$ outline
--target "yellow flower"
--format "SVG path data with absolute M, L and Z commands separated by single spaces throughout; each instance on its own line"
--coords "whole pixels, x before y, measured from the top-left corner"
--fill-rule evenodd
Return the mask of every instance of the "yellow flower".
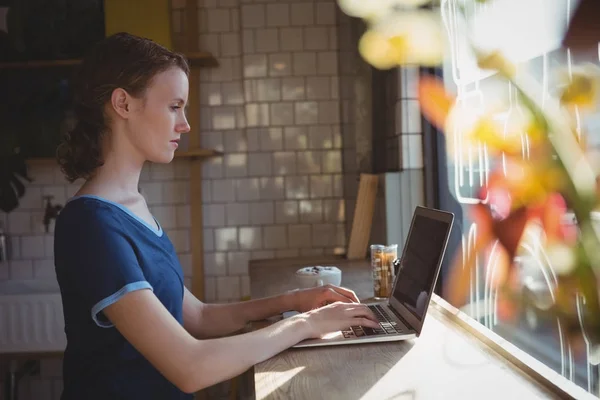
M 359 44 L 359 51 L 366 62 L 379 69 L 389 69 L 401 65 L 413 64 L 431 66 L 439 65 L 443 60 L 444 47 L 443 42 L 443 34 L 440 22 L 434 12 L 428 11 L 407 12 L 393 13 L 377 21 L 361 38 Z
M 573 68 L 571 76 L 566 72 L 562 74 L 561 80 L 566 86 L 560 96 L 561 103 L 566 106 L 574 106 L 593 111 L 596 107 L 598 99 L 598 92 L 600 84 L 600 68 L 592 64 L 587 64 Z
M 515 75 L 516 70 L 515 66 L 498 51 L 492 51 L 494 52 L 486 53 L 476 52 L 478 66 L 483 69 L 495 70 L 499 72 L 503 75 L 507 77 L 511 77 Z

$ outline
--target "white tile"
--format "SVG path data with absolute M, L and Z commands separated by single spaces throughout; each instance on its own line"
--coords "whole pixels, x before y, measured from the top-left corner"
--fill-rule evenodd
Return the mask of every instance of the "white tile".
M 48 225 L 48 229 L 46 231 L 46 227 L 44 223 L 44 212 L 40 210 L 40 211 L 30 211 L 31 221 L 31 233 L 39 233 L 37 234 L 46 233 L 53 233 L 55 227 L 56 219 L 51 219 Z
M 49 234 L 44 236 L 44 249 L 45 257 L 49 258 L 53 258 L 54 256 L 54 236 Z
M 279 201 L 275 203 L 275 222 L 279 224 L 294 223 L 298 222 L 298 201 Z
M 235 180 L 231 179 L 225 179 L 223 180 L 214 180 L 212 183 L 212 198 L 214 202 L 231 202 L 235 201 Z
M 216 250 L 221 251 L 237 250 L 239 248 L 238 239 L 238 235 L 237 228 L 233 227 L 227 228 L 219 228 L 215 229 L 215 244 Z
M 176 230 L 170 230 L 168 235 L 175 249 L 179 253 L 184 253 L 190 251 L 190 233 L 188 229 L 178 229 Z
M 260 193 L 261 199 L 270 200 L 276 200 L 285 198 L 285 182 L 283 177 L 264 177 L 260 179 Z
M 241 53 L 240 39 L 240 35 L 236 32 L 237 33 L 229 33 L 220 35 L 221 37 L 221 56 L 239 56 Z
M 270 105 L 271 112 L 270 119 L 272 125 L 277 126 L 283 126 L 292 125 L 294 122 L 294 107 L 293 103 L 285 103 L 281 102 L 279 103 L 274 103 Z
M 249 176 L 270 176 L 273 170 L 271 153 L 249 153 L 248 156 L 248 172 Z
M 239 105 L 244 103 L 244 90 L 243 86 L 241 82 L 227 82 L 222 84 L 222 91 L 224 104 L 231 105 Z
M 305 224 L 299 225 L 288 225 L 289 245 L 290 248 L 308 248 L 312 247 L 311 232 L 311 225 Z
M 249 152 L 260 151 L 260 137 L 262 130 L 261 128 L 249 128 L 246 130 L 247 150 Z
M 323 173 L 342 173 L 342 162 L 341 151 L 337 150 L 333 150 L 331 151 L 327 151 L 323 152 L 322 157 L 323 157 L 322 161 Z
M 244 177 L 248 175 L 248 169 L 247 155 L 238 153 L 239 154 L 228 154 L 224 156 L 224 168 L 226 177 Z M 215 194 L 213 191 L 213 197 Z
M 297 174 L 315 174 L 321 172 L 321 152 L 317 151 L 305 151 L 297 153 Z
M 333 148 L 339 149 L 343 147 L 343 146 L 341 127 L 338 125 L 332 127 L 332 136 Z
M 287 247 L 287 232 L 285 226 L 268 226 L 263 228 L 264 240 L 264 245 L 265 249 L 281 249 Z
M 338 39 L 338 30 L 337 26 L 335 27 L 329 27 L 329 49 L 331 50 L 335 50 L 337 51 L 340 47 Z
M 215 131 L 208 132 L 200 134 L 200 142 L 201 146 L 205 148 L 214 149 L 218 151 L 223 151 L 223 132 Z
M 241 292 L 240 281 L 239 277 L 236 276 L 232 277 L 217 277 L 217 292 L 218 300 L 220 301 L 239 300 L 241 296 Z
M 325 27 L 307 27 L 304 31 L 304 50 L 327 50 L 329 46 L 328 35 L 328 29 Z
M 204 204 L 203 207 L 203 221 L 205 227 L 220 227 L 225 225 L 225 206 L 222 204 Z
M 274 28 L 267 29 L 257 29 L 255 33 L 256 42 L 255 47 L 257 52 L 262 53 L 275 52 L 279 50 L 279 45 L 278 30 Z
M 291 53 L 277 53 L 273 54 L 268 54 L 268 72 L 269 76 L 288 76 L 292 74 L 292 70 Z
M 323 126 L 313 126 L 309 127 L 308 132 L 308 144 L 310 149 L 326 149 L 334 147 L 332 137 L 332 127 L 327 125 Z
M 205 290 L 204 292 L 206 301 L 209 302 L 214 302 L 217 300 L 216 287 L 217 289 L 216 278 L 206 276 L 204 282 Z
M 45 204 L 45 200 L 42 196 L 42 189 L 39 187 L 31 186 L 27 186 L 24 195 L 18 200 L 19 204 L 18 207 L 20 210 L 37 209 L 43 208 Z M 59 186 L 63 191 L 63 199 L 64 197 L 64 186 Z M 59 204 L 64 204 L 64 201 Z M 54 200 L 51 201 L 54 203 Z
M 284 127 L 284 148 L 287 150 L 298 150 L 307 149 L 309 140 L 308 133 L 308 127 L 291 126 L 293 127 Z
M 9 259 L 17 259 L 17 260 L 21 258 L 20 245 L 20 236 L 12 236 L 9 231 L 9 244 L 8 253 Z M 48 248 L 46 245 L 46 250 L 45 252 L 47 257 L 53 257 L 53 236 L 49 235 L 47 237 L 52 238 L 52 248 L 49 254 L 47 250 Z
M 189 181 L 175 181 L 171 182 L 163 182 L 163 204 L 184 204 L 189 203 L 189 190 L 190 188 Z
M 290 151 L 284 152 L 277 152 L 273 153 L 273 171 L 275 175 L 292 175 L 296 173 L 297 168 L 296 161 L 296 157 L 295 153 Z
M 332 175 L 316 175 L 310 177 L 310 198 L 325 198 L 332 197 L 333 193 Z
M 232 276 L 241 275 L 248 275 L 248 263 L 250 259 L 250 252 L 235 251 L 237 252 L 230 252 L 227 254 L 228 260 L 228 275 Z
M 299 203 L 299 210 L 300 222 L 307 223 L 314 223 L 323 221 L 323 213 L 322 200 L 301 200 Z
M 259 137 L 260 143 L 260 149 L 263 151 L 275 151 L 283 149 L 283 129 L 278 127 L 273 127 L 267 129 L 263 131 Z
M 240 248 L 247 250 L 253 250 L 262 249 L 262 232 L 260 227 L 239 227 L 239 234 Z
M 210 10 L 207 10 L 208 14 L 208 28 L 209 32 L 226 32 L 230 31 L 230 19 L 229 10 L 225 9 L 214 9 Z
M 336 25 L 336 4 L 333 2 L 316 2 L 316 19 L 317 19 L 316 23 L 319 25 Z
M 317 73 L 320 75 L 336 76 L 339 74 L 338 65 L 338 54 L 335 52 L 319 52 L 317 55 Z
M 189 254 L 181 254 L 178 256 L 184 277 L 191 277 L 193 274 L 192 255 L 188 253 Z
M 307 77 L 306 81 L 307 99 L 312 100 L 324 100 L 331 99 L 331 82 L 330 78 L 326 77 Z
M 54 264 L 54 260 L 35 260 L 33 263 L 33 275 L 34 279 L 45 279 L 52 278 L 56 279 L 56 273 Z
M 176 206 L 152 206 L 152 213 L 154 217 L 164 229 L 177 228 L 177 215 Z
M 315 75 L 317 71 L 317 66 L 316 68 L 317 61 L 316 52 L 302 52 L 300 53 L 293 53 L 293 72 L 295 76 L 304 75 Z
M 248 127 L 265 126 L 269 126 L 269 109 L 268 104 L 247 104 L 245 109 L 246 113 L 246 121 Z
M 319 110 L 318 107 L 318 103 L 313 101 L 308 101 L 304 102 L 295 102 L 295 124 L 302 125 L 315 124 L 319 121 L 318 114 Z
M 312 3 L 293 3 L 291 9 L 291 21 L 292 25 L 297 26 L 309 26 L 314 24 L 314 8 Z
M 237 130 L 235 131 L 231 131 L 223 132 L 223 138 L 224 150 L 227 152 L 247 152 L 248 148 L 247 138 L 245 132 L 242 130 Z
M 202 90 L 200 90 L 200 104 L 205 105 L 221 105 L 222 103 L 221 83 L 207 83 L 204 85 L 202 85 Z
M 277 78 L 268 78 L 264 79 L 245 80 L 244 84 L 246 89 L 246 99 L 248 102 L 263 101 L 277 101 L 281 99 L 281 81 Z
M 9 262 L 0 262 L 0 281 L 5 281 L 10 279 L 10 266 Z M 0 390 L 2 390 L 2 386 L 0 383 Z
M 213 107 L 212 112 L 212 128 L 217 130 L 236 129 L 236 111 L 235 107 L 227 106 L 221 106 L 217 107 Z
M 282 50 L 287 51 L 298 51 L 304 49 L 304 45 L 302 28 L 282 28 L 280 31 L 280 46 Z
M 307 199 L 309 196 L 309 181 L 307 176 L 291 176 L 286 178 L 286 199 Z
M 312 226 L 312 240 L 314 246 L 318 246 L 331 247 L 336 245 L 336 224 L 316 224 Z
M 267 4 L 266 12 L 267 16 L 267 25 L 272 26 L 281 27 L 288 26 L 290 22 L 290 10 L 288 4 L 281 4 L 274 3 L 270 4 Z
M 260 199 L 259 192 L 259 187 L 260 187 L 258 178 L 248 178 L 246 179 L 238 179 L 236 182 L 237 185 L 236 190 L 236 197 L 237 201 L 251 201 Z
M 242 5 L 241 10 L 241 23 L 243 28 L 257 28 L 265 26 L 265 9 L 264 5 Z
M 265 202 L 250 203 L 250 223 L 254 225 L 263 225 L 270 224 L 274 223 L 274 209 L 273 202 L 269 201 Z
M 223 177 L 223 161 L 222 157 L 214 157 L 204 161 L 202 167 L 202 174 L 203 178 L 219 179 Z
M 246 54 L 250 54 L 255 52 L 256 51 L 255 47 L 255 43 L 254 30 L 252 29 L 247 29 L 242 32 L 242 45 L 243 53 Z
M 299 77 L 295 77 L 291 78 L 282 78 L 282 96 L 283 100 L 301 100 L 305 99 L 305 78 Z
M 10 261 L 10 278 L 13 280 L 24 280 L 33 278 L 33 262 L 30 260 L 26 260 L 22 261 Z
M 174 160 L 175 178 L 178 179 L 189 179 L 190 177 L 190 171 L 191 163 L 189 159 L 176 159 L 178 160 Z
M 342 199 L 324 199 L 323 202 L 323 220 L 326 222 L 345 222 L 345 201 Z
M 21 245 L 20 243 L 21 250 L 21 254 L 22 258 L 31 259 L 37 259 L 44 258 L 45 254 L 44 236 L 37 235 L 39 236 L 25 236 L 21 237 Z
M 340 122 L 340 105 L 339 101 L 320 101 L 318 107 L 318 122 L 322 124 L 336 124 Z
M 239 3 L 235 0 L 231 0 L 232 2 L 236 2 L 235 7 L 237 7 L 230 10 L 231 16 L 231 30 L 234 32 L 239 32 L 240 28 L 241 28 L 240 19 Z
M 32 227 L 31 216 L 29 212 L 17 211 L 13 211 L 8 214 L 8 225 L 6 229 L 9 234 L 24 234 L 32 232 Z
M 423 159 L 422 136 L 419 134 L 415 135 L 404 135 L 401 137 L 402 141 L 402 165 L 404 169 L 418 169 L 423 168 L 424 164 Z
M 203 251 L 206 252 L 214 251 L 215 249 L 214 236 L 214 229 L 207 228 L 203 228 Z
M 202 180 L 202 186 L 201 190 L 202 194 L 202 203 L 207 204 L 212 202 L 212 181 L 210 180 Z
M 244 77 L 250 78 L 255 77 L 267 77 L 267 56 L 264 54 L 248 54 L 243 57 L 244 69 Z
M 232 226 L 249 225 L 249 207 L 248 203 L 234 203 L 226 205 L 226 223 L 228 226 Z
M 262 250 L 260 251 L 255 251 L 251 252 L 251 258 L 254 260 L 271 259 L 275 258 L 275 252 L 271 250 Z
M 343 180 L 343 176 L 341 175 L 334 175 L 332 179 L 333 179 L 333 196 L 336 197 L 343 197 L 344 193 Z
M 206 276 L 225 276 L 226 274 L 227 266 L 226 253 L 220 252 L 216 253 L 204 253 L 204 268 Z
M 152 180 L 169 180 L 174 178 L 174 168 L 172 164 L 166 164 L 150 163 L 150 175 Z

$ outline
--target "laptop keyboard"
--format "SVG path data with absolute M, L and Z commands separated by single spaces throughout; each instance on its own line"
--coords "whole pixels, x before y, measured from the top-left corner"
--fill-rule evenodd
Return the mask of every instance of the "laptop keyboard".
M 372 329 L 374 328 L 359 326 L 354 326 L 347 330 L 342 331 L 345 338 L 369 336 L 395 334 L 403 332 L 402 328 L 395 322 L 393 318 L 390 318 L 385 309 L 379 305 L 369 305 L 370 310 L 374 313 L 379 322 L 379 328 Z

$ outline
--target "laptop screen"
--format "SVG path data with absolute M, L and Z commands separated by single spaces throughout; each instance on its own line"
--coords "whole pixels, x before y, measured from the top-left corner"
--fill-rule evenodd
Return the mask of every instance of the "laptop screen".
M 423 321 L 430 293 L 433 289 L 437 268 L 441 261 L 440 256 L 445 247 L 445 243 L 449 227 L 449 223 L 417 214 L 414 218 L 412 229 L 405 247 L 399 270 L 393 297 L 414 315 L 419 321 Z

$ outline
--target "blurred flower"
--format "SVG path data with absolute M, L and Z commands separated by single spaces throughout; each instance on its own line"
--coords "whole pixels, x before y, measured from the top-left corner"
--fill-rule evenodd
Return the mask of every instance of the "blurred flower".
M 561 80 L 566 86 L 560 96 L 560 100 L 562 104 L 568 107 L 578 107 L 584 110 L 594 111 L 597 105 L 600 82 L 600 68 L 593 64 L 586 64 L 573 68 L 570 74 L 566 71 L 562 72 Z
M 483 69 L 488 69 L 495 70 L 499 72 L 503 75 L 507 77 L 511 77 L 515 75 L 516 70 L 515 66 L 498 51 L 494 51 L 487 53 L 482 53 L 477 51 L 476 53 L 478 66 Z
M 366 62 L 379 69 L 389 69 L 400 65 L 417 64 L 428 66 L 438 65 L 442 62 L 444 50 L 442 26 L 435 13 L 431 11 L 412 11 L 408 12 L 395 12 L 379 19 L 364 33 L 359 42 L 359 52 Z
M 362 18 L 369 21 L 385 15 L 399 7 L 412 8 L 418 7 L 430 3 L 431 0 L 338 0 L 338 5 L 343 12 L 349 16 Z
M 455 98 L 447 93 L 441 80 L 432 76 L 425 75 L 419 79 L 418 91 L 418 95 L 421 111 L 431 123 L 441 130 L 445 128 L 446 124 L 446 120 L 455 102 Z
M 552 269 L 559 275 L 569 275 L 575 269 L 576 265 L 576 257 L 574 252 L 572 248 L 563 243 L 556 242 L 549 245 L 546 251 L 549 260 L 551 260 L 552 265 Z

